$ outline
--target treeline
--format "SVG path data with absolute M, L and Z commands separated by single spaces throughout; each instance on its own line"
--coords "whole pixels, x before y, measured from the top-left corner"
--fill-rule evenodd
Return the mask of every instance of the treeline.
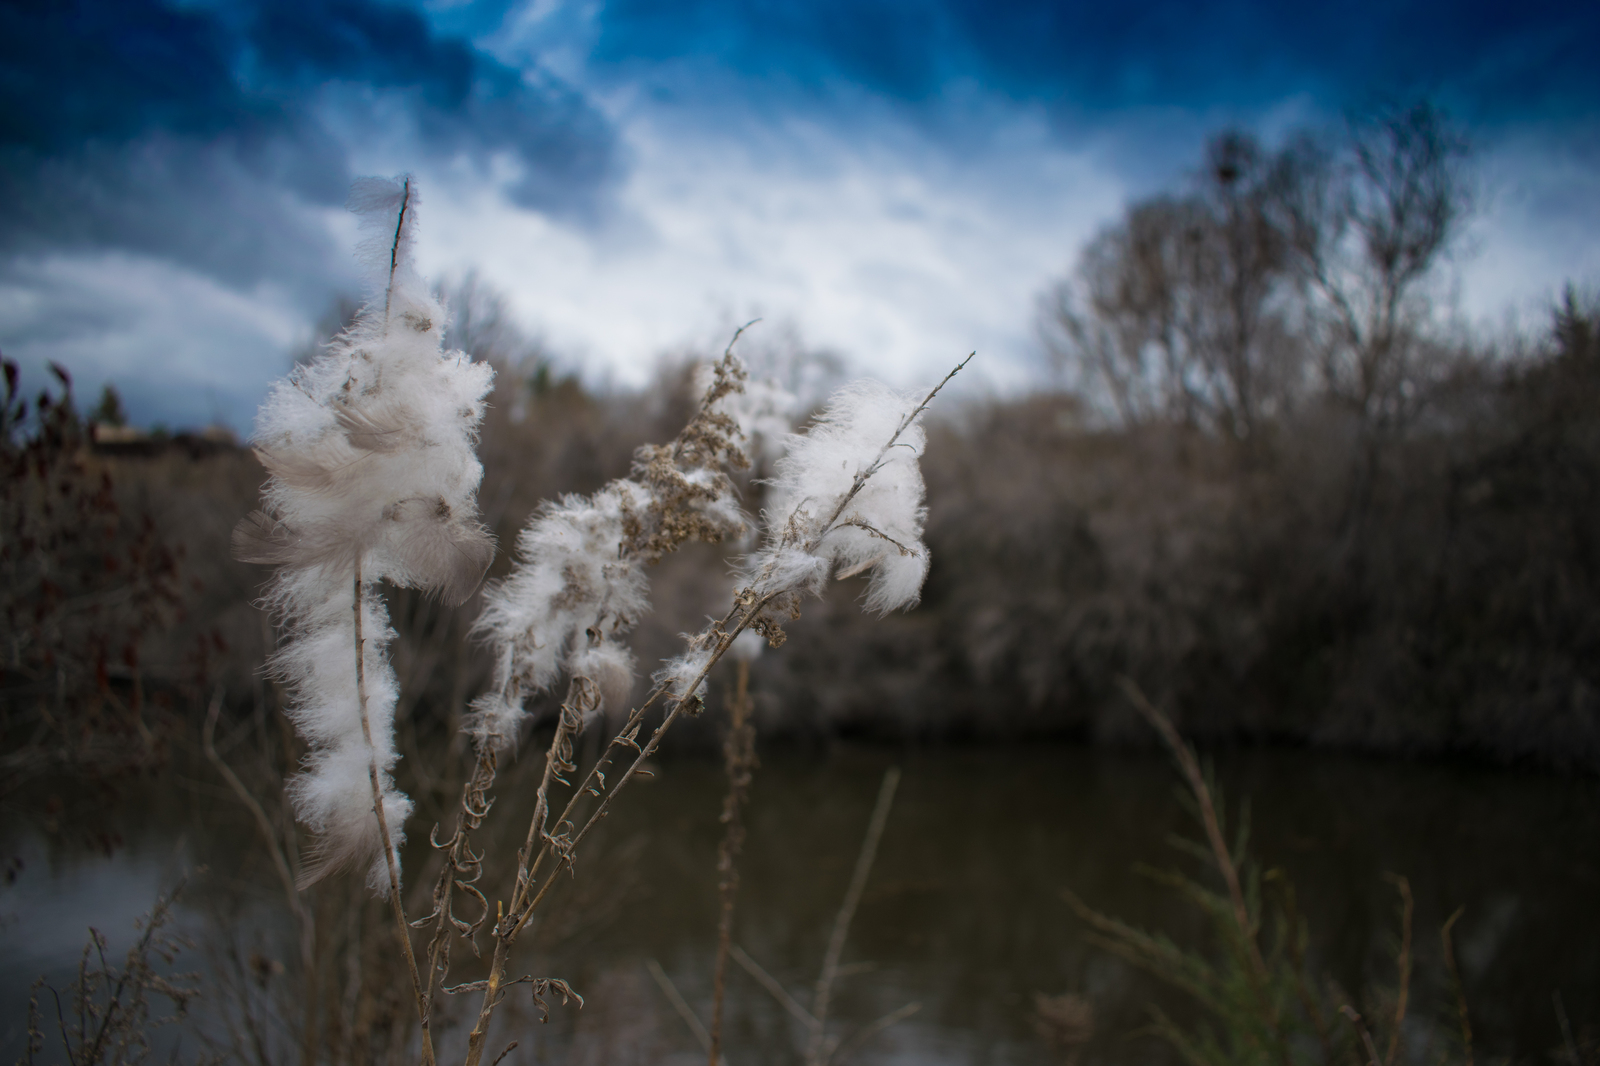
M 1113 739 L 1132 726 L 1113 681 L 1125 673 L 1162 698 L 1192 735 L 1424 752 L 1462 751 L 1493 758 L 1600 769 L 1600 705 L 1597 701 L 1600 376 L 1596 305 L 1569 291 L 1539 336 L 1490 340 L 1449 325 L 1436 300 L 1442 267 L 1474 205 L 1466 141 L 1436 109 L 1424 104 L 1375 111 L 1335 133 L 1299 132 L 1274 151 L 1235 131 L 1213 139 L 1188 190 L 1137 203 L 1095 239 L 1041 307 L 1041 331 L 1058 363 L 1059 390 L 977 411 L 934 437 L 927 463 L 935 564 L 922 611 L 883 631 L 859 629 L 842 610 L 771 669 L 773 688 L 806 705 L 791 721 L 829 723 L 826 728 L 928 735 L 1061 733 Z
M 1442 753 L 1600 770 L 1600 308 L 1571 291 L 1535 336 L 1492 342 L 1449 327 L 1434 300 L 1440 268 L 1473 204 L 1463 139 L 1429 106 L 1381 111 L 1337 134 L 1297 134 L 1272 151 L 1236 132 L 1213 139 L 1189 188 L 1136 204 L 1095 239 L 1041 307 L 1040 329 L 1056 360 L 1056 384 L 1019 400 L 970 404 L 932 424 L 925 463 L 933 566 L 920 608 L 883 622 L 859 617 L 857 580 L 839 582 L 754 669 L 758 722 L 768 737 L 853 735 L 930 740 L 1053 736 L 1144 741 L 1115 684 L 1129 674 L 1194 737 Z M 230 710 L 272 711 L 279 697 L 262 668 L 275 640 L 254 600 L 265 575 L 228 558 L 228 534 L 265 477 L 247 449 L 119 455 L 97 450 L 66 394 L 26 402 L 11 386 L 5 412 L 5 670 L 0 675 L 0 730 L 11 780 L 56 766 L 159 759 L 161 728 L 187 732 L 220 686 Z M 456 315 L 448 340 L 500 370 L 482 437 L 482 513 L 502 545 L 490 579 L 505 572 L 515 534 L 540 501 L 624 475 L 638 444 L 671 438 L 690 409 L 694 352 L 665 360 L 653 386 L 636 394 L 589 391 L 516 330 L 497 295 L 469 279 L 449 294 Z M 467 635 L 477 598 L 454 610 L 405 590 L 391 594 L 404 752 L 449 736 L 488 676 L 486 654 Z M 640 629 L 641 666 L 727 603 L 729 545 L 674 555 L 653 573 L 660 613 Z M 815 400 L 839 368 L 785 337 L 754 331 L 751 362 Z M 759 463 L 746 499 L 759 508 Z
M 1429 418 L 1370 457 L 1346 410 L 1308 407 L 1244 459 L 1232 441 L 1173 423 L 1084 430 L 1079 400 L 1058 394 L 984 408 L 934 434 L 927 460 L 934 564 L 922 607 L 886 626 L 861 626 L 842 600 L 794 630 L 789 648 L 761 663 L 762 688 L 790 727 L 923 737 L 1066 735 L 1112 741 L 1142 737 L 1115 684 L 1126 673 L 1170 708 L 1186 733 L 1211 740 L 1282 741 L 1399 752 L 1454 753 L 1590 769 L 1600 768 L 1600 314 L 1563 305 L 1544 344 L 1513 362 L 1466 361 L 1437 389 Z

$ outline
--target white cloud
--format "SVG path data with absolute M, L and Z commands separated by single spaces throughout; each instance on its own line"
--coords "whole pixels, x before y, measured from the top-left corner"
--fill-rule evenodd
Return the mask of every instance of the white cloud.
M 123 253 L 98 253 L 90 255 L 58 255 L 10 261 L 0 279 L 0 347 L 22 366 L 29 389 L 42 385 L 45 364 L 56 361 L 73 374 L 79 402 L 92 402 L 102 384 L 110 382 L 121 391 L 135 420 L 179 426 L 205 424 L 217 418 L 245 431 L 267 384 L 287 368 L 290 349 L 310 336 L 310 322 L 288 294 L 269 284 L 244 293 L 166 260 Z
M 1600 283 L 1600 173 L 1595 165 L 1596 146 L 1577 142 L 1555 130 L 1531 129 L 1486 146 L 1480 161 L 1481 213 L 1471 227 L 1460 258 L 1461 304 L 1470 317 L 1492 322 L 1511 311 L 1526 322 L 1543 326 L 1547 308 L 1567 281 L 1588 288 Z
M 1033 296 L 1069 263 L 1081 241 L 1121 205 L 1121 186 L 1088 150 L 1073 154 L 1052 143 L 1043 124 L 1025 115 L 1010 115 L 963 157 L 904 127 L 826 128 L 793 118 L 762 127 L 750 122 L 710 129 L 701 115 L 691 127 L 648 108 L 620 120 L 630 168 L 612 221 L 600 232 L 571 228 L 507 206 L 492 182 L 463 173 L 434 175 L 420 251 L 425 269 L 448 272 L 474 266 L 510 293 L 517 310 L 559 350 L 580 353 L 593 371 L 640 383 L 661 350 L 710 335 L 735 318 L 759 314 L 798 322 L 810 343 L 837 349 L 865 370 L 899 383 L 929 378 L 974 348 L 989 380 L 1003 387 L 1029 374 Z

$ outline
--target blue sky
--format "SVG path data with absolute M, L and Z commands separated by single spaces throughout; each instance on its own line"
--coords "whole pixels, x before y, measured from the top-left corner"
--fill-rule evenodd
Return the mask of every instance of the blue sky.
M 1130 199 L 1182 183 L 1208 133 L 1236 124 L 1271 139 L 1377 99 L 1430 95 L 1467 127 L 1476 143 L 1481 210 L 1438 284 L 1441 301 L 1464 319 L 1499 324 L 1511 313 L 1531 322 L 1562 282 L 1600 283 L 1600 13 L 1579 4 L 1344 3 L 1322 7 L 1234 2 L 1122 5 L 960 0 L 507 2 L 33 0 L 0 4 L 0 345 L 38 383 L 50 358 L 76 372 L 85 395 L 112 380 L 138 420 L 188 425 L 217 418 L 247 429 L 256 402 L 338 291 L 357 291 L 353 223 L 340 206 L 353 175 L 413 171 L 424 187 L 422 268 L 443 277 L 474 269 L 509 295 L 518 318 L 563 361 L 596 381 L 643 382 L 662 351 L 710 343 L 753 314 L 898 384 L 930 377 L 973 348 L 990 389 L 1024 388 L 1038 370 L 1031 324 L 1035 297 Z

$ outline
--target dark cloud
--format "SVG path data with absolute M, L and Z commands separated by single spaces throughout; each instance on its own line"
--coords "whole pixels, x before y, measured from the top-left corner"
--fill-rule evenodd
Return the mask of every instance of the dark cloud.
M 1201 108 L 1272 103 L 1290 93 L 1307 92 L 1343 103 L 1368 93 L 1438 92 L 1478 120 L 1526 118 L 1529 112 L 1593 115 L 1600 103 L 1600 72 L 1592 60 L 1593 42 L 1600 37 L 1600 8 L 1549 0 L 1522 3 L 1362 0 L 1333 5 L 1273 4 L 1235 0 L 1125 4 L 974 0 L 783 0 L 755 5 L 733 0 L 613 0 L 604 7 L 596 57 L 623 68 L 649 62 L 706 60 L 770 81 L 776 76 L 813 91 L 848 82 L 906 101 L 927 100 L 958 79 L 976 79 L 988 88 L 1076 113 L 1139 107 Z
M 27 0 L 0 5 L 0 192 L 8 206 L 0 216 L 0 247 L 10 252 L 96 247 L 124 249 L 168 257 L 238 285 L 270 277 L 320 278 L 325 245 L 303 208 L 341 203 L 350 179 L 345 138 L 371 130 L 391 136 L 395 116 L 417 142 L 419 157 L 464 155 L 482 164 L 500 153 L 519 159 L 525 176 L 510 192 L 521 205 L 573 218 L 593 214 L 612 168 L 613 132 L 581 96 L 552 77 L 513 70 L 462 40 L 438 35 L 414 8 L 375 0 L 317 0 L 210 7 L 145 0 Z M 336 110 L 338 133 L 323 119 Z

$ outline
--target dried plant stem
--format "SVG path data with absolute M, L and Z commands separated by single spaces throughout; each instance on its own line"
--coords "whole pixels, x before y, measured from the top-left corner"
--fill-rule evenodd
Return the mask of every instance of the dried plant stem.
M 440 980 L 447 975 L 450 963 L 451 932 L 460 930 L 477 952 L 475 933 L 488 918 L 488 902 L 474 885 L 482 873 L 482 857 L 471 851 L 469 832 L 479 827 L 494 801 L 487 796 L 496 776 L 498 760 L 494 750 L 487 746 L 480 750 L 471 775 L 464 786 L 454 834 L 449 841 L 440 844 L 431 833 L 430 842 L 435 848 L 446 852 L 434 893 L 434 910 L 428 917 L 418 920 L 417 926 L 434 921 L 435 927 L 427 952 L 429 970 L 425 1001 L 430 1023 Z M 454 915 L 453 898 L 456 888 L 476 898 L 483 911 L 475 923 L 464 923 Z
M 921 1007 L 920 1002 L 911 1002 L 880 1017 L 860 1030 L 843 1043 L 836 1047 L 828 1057 L 830 1061 L 842 1061 L 881 1032 L 917 1013 Z
M 708 1049 L 708 1066 L 718 1066 L 725 999 L 727 967 L 732 940 L 733 918 L 739 882 L 737 861 L 745 838 L 742 814 L 754 768 L 754 727 L 748 723 L 750 708 L 748 662 L 742 659 L 737 664 L 736 688 L 730 706 L 730 729 L 724 748 L 728 788 L 721 817 L 725 830 L 718 857 L 720 911 L 718 931 L 718 944 L 713 983 L 713 1006 Z
M 279 841 L 277 832 L 261 805 L 217 751 L 214 744 L 215 729 L 223 703 L 224 689 L 220 684 L 215 691 L 209 707 L 202 739 L 205 754 L 253 816 L 265 842 L 284 891 L 286 902 L 297 923 L 302 977 L 306 987 L 305 1003 L 306 1015 L 301 1040 L 301 1062 L 309 1064 L 316 1061 L 315 1024 L 317 1003 L 314 949 L 315 935 L 313 914 L 305 905 L 296 886 L 295 875 Z
M 1225 882 L 1233 915 L 1249 964 L 1247 972 L 1251 987 L 1272 1032 L 1278 1037 L 1276 1053 L 1287 1064 L 1289 1057 L 1278 1030 L 1278 1013 L 1265 991 L 1270 977 L 1258 940 L 1258 929 L 1250 914 L 1234 857 L 1224 838 L 1210 788 L 1193 749 L 1184 743 L 1169 719 L 1154 706 L 1131 679 L 1124 676 L 1118 679 L 1123 691 L 1137 710 L 1156 730 L 1172 753 L 1197 803 L 1203 828 L 1212 851 L 1215 863 Z
M 555 824 L 572 826 L 572 816 L 583 793 L 601 794 L 601 801 L 577 833 L 562 837 L 555 869 L 545 878 L 537 893 L 528 898 L 544 860 L 555 850 L 555 838 L 539 831 L 543 814 L 536 799 L 536 817 L 530 828 L 528 843 L 520 856 L 512 907 L 501 909 L 493 930 L 496 944 L 477 1022 L 470 1035 L 465 1066 L 480 1066 L 489 1021 L 503 991 L 505 969 L 511 944 L 548 891 L 562 866 L 571 867 L 576 846 L 607 813 L 610 802 L 642 769 L 672 725 L 696 699 L 691 695 L 675 699 L 673 706 L 642 748 L 636 741 L 646 713 L 667 695 L 666 687 L 660 686 L 632 713 L 573 794 Z M 723 633 L 702 670 L 684 690 L 693 694 L 737 637 L 772 599 L 744 597 L 716 627 Z M 615 784 L 604 793 L 604 770 L 620 748 L 633 748 L 638 754 Z M 548 784 L 564 738 L 569 747 L 572 731 L 564 733 L 560 723 L 546 758 L 545 779 L 541 786 L 547 804 Z M 541 836 L 542 842 L 530 865 L 526 856 Z M 729 632 L 726 623 L 738 613 L 741 621 Z
M 704 1049 L 708 1050 L 713 1046 L 712 1037 L 656 959 L 652 958 L 647 960 L 646 965 L 653 978 L 681 1018 L 693 1033 Z
M 1369 1032 L 1362 1022 L 1361 1015 L 1351 1006 L 1347 1004 L 1340 1008 L 1340 1012 L 1348 1019 L 1352 1027 L 1356 1032 L 1366 1059 L 1361 1066 L 1382 1066 L 1375 1045 Z
M 794 1017 L 807 1027 L 808 1033 L 814 1022 L 814 1018 L 808 1010 L 790 995 L 788 991 L 737 944 L 731 946 L 731 956 L 760 984 Z
M 812 1025 L 806 1056 L 807 1066 L 824 1066 L 828 1056 L 825 1041 L 825 1031 L 833 984 L 838 975 L 839 966 L 850 925 L 865 888 L 887 820 L 901 775 L 898 768 L 891 767 L 885 774 L 847 892 L 836 917 L 816 987 L 811 1011 Z
M 1447 971 L 1455 991 L 1462 1044 L 1467 1066 L 1473 1066 L 1473 1041 L 1471 1023 L 1462 980 L 1456 960 L 1452 934 L 1454 925 L 1462 917 L 1465 907 L 1460 907 L 1448 918 L 1441 928 L 1440 934 Z
M 365 590 L 360 559 L 358 554 L 353 581 L 354 602 L 353 606 L 358 706 L 363 735 L 369 754 L 369 776 L 378 826 L 389 878 L 389 897 L 401 946 L 409 969 L 420 1026 L 423 1062 L 429 1066 L 435 1062 L 427 1007 L 401 898 L 398 865 L 385 814 L 380 773 L 368 713 L 368 699 L 365 675 L 365 655 L 363 622 Z
M 1331 1062 L 1333 1058 L 1332 1034 L 1308 983 L 1304 946 L 1300 940 L 1298 931 L 1301 927 L 1295 891 L 1292 884 L 1285 879 L 1282 884 L 1283 889 L 1287 936 L 1286 949 L 1291 965 L 1290 972 L 1296 994 L 1315 1030 L 1323 1053 L 1324 1060 Z
M 524 846 L 518 851 L 518 864 L 510 908 L 498 912 L 493 932 L 495 945 L 483 1000 L 477 1020 L 468 1038 L 467 1066 L 477 1066 L 481 1059 L 491 1017 L 504 993 L 504 977 L 511 945 L 543 892 L 530 903 L 528 898 L 539 865 L 555 842 L 547 827 L 550 786 L 556 780 L 566 781 L 559 775 L 572 772 L 572 741 L 581 728 L 583 711 L 587 701 L 596 700 L 592 685 L 585 678 L 574 678 L 562 705 L 555 733 L 547 750 L 541 780 L 536 792 L 535 807 Z M 571 809 L 570 804 L 557 826 L 565 822 Z M 508 928 L 506 919 L 519 915 L 518 919 Z
M 1402 1025 L 1406 1015 L 1412 967 L 1412 935 L 1414 902 L 1408 879 L 1399 875 L 1391 875 L 1402 900 L 1402 932 L 1401 945 L 1397 961 L 1398 969 L 1398 981 L 1397 1000 L 1392 1032 L 1383 1062 L 1385 1066 L 1393 1066 L 1399 1049 Z

